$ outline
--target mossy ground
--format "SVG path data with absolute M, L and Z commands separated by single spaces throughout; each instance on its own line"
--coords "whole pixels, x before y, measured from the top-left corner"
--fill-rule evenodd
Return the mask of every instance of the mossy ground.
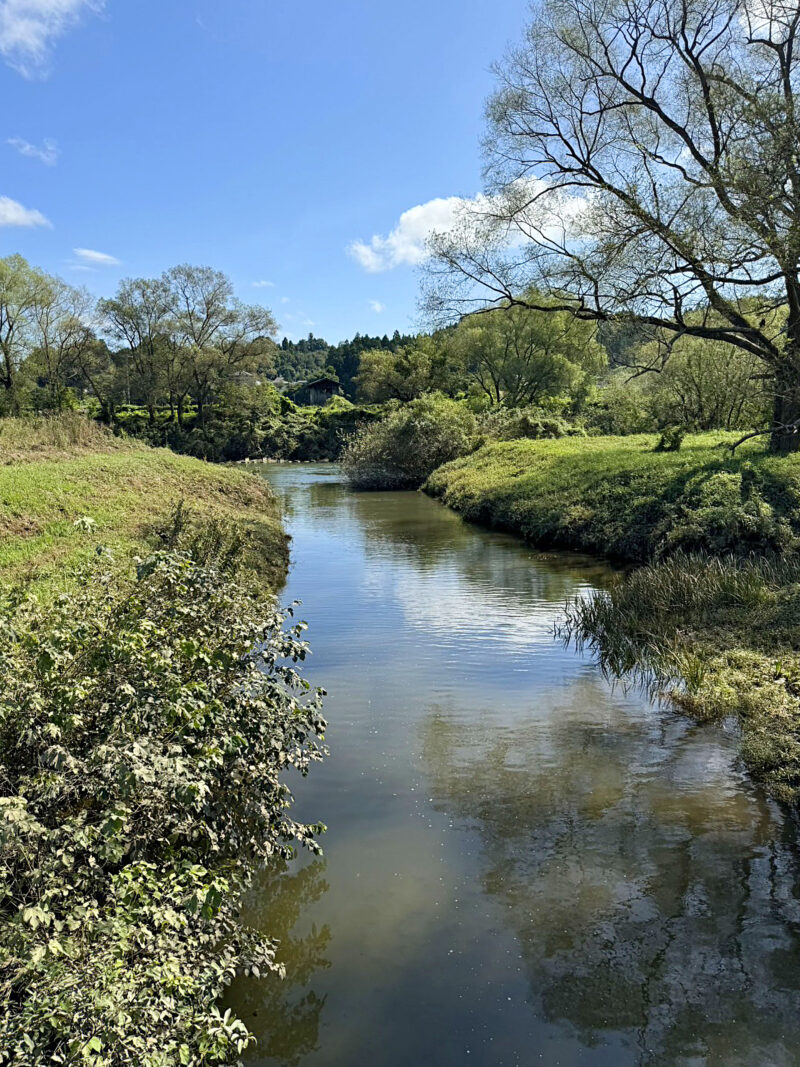
M 100 428 L 76 417 L 65 420 L 0 420 L 0 579 L 7 583 L 31 579 L 39 590 L 55 590 L 69 583 L 74 568 L 89 558 L 100 544 L 121 557 L 148 553 L 154 545 L 154 531 L 167 522 L 176 505 L 182 500 L 193 523 L 212 520 L 236 526 L 247 538 L 247 566 L 274 589 L 284 577 L 289 554 L 277 504 L 266 482 L 245 471 L 211 465 L 204 462 L 117 438 Z M 85 517 L 94 522 L 90 533 L 74 524 Z

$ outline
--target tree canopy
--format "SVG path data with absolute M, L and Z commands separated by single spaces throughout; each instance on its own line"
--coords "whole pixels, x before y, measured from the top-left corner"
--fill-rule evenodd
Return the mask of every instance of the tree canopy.
M 759 359 L 774 382 L 773 447 L 786 452 L 800 445 L 800 164 L 797 115 L 799 6 L 778 0 L 547 0 L 537 8 L 522 43 L 497 71 L 500 86 L 488 105 L 487 191 L 451 232 L 434 237 L 427 301 L 430 312 L 441 316 L 488 304 L 546 308 L 530 291 L 563 294 L 559 306 L 581 319 L 641 323 L 662 332 L 728 342 Z M 786 321 L 779 327 L 773 311 L 786 307 Z

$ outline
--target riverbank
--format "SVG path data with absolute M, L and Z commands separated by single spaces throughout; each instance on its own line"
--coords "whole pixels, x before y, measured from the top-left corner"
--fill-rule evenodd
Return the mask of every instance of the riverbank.
M 144 1063 L 185 1064 L 234 1064 L 251 1040 L 243 1021 L 216 1006 L 234 975 L 278 970 L 270 931 L 252 931 L 240 919 L 242 897 L 257 870 L 303 845 L 314 851 L 321 826 L 292 820 L 289 770 L 305 773 L 324 753 L 320 697 L 297 673 L 307 651 L 300 626 L 286 619 L 270 594 L 285 578 L 288 552 L 276 498 L 265 482 L 251 475 L 122 440 L 74 415 L 56 419 L 0 420 L 0 805 L 0 871 L 5 888 L 0 924 L 0 1066 L 39 1067 L 44 1063 Z
M 424 488 L 468 519 L 516 533 L 533 544 L 593 551 L 640 567 L 610 590 L 572 606 L 567 632 L 592 647 L 612 674 L 645 677 L 675 704 L 701 720 L 737 717 L 742 733 L 741 755 L 752 776 L 783 801 L 796 802 L 800 795 L 800 575 L 800 457 L 777 458 L 767 454 L 762 443 L 748 443 L 732 455 L 728 446 L 735 435 L 706 434 L 689 437 L 678 453 L 655 453 L 656 436 L 502 443 L 490 445 L 435 472 Z
M 159 533 L 169 526 L 174 509 L 181 500 L 185 505 L 184 520 L 199 529 L 214 524 L 237 532 L 243 543 L 243 565 L 268 588 L 278 588 L 288 567 L 288 549 L 277 502 L 264 481 L 244 471 L 215 466 L 162 449 L 153 449 L 140 442 L 120 439 L 99 425 L 74 415 L 57 418 L 0 420 L 0 579 L 7 582 L 31 579 L 39 589 L 64 587 L 76 567 L 90 559 L 99 543 L 121 557 L 147 554 L 160 544 Z
M 435 471 L 423 488 L 469 520 L 517 534 L 534 545 L 587 551 L 628 563 L 642 563 L 680 551 L 705 551 L 711 554 L 780 552 L 800 544 L 800 457 L 779 458 L 767 455 L 761 442 L 748 442 L 731 455 L 729 445 L 737 439 L 736 434 L 710 433 L 688 436 L 679 452 L 655 452 L 658 435 L 524 440 L 492 443 Z

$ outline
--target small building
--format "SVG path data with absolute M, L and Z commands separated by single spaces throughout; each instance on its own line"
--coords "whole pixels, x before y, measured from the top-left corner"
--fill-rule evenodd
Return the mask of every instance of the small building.
M 336 379 L 329 377 L 323 377 L 301 384 L 292 394 L 292 399 L 299 404 L 323 406 L 335 396 L 342 395 L 341 385 Z

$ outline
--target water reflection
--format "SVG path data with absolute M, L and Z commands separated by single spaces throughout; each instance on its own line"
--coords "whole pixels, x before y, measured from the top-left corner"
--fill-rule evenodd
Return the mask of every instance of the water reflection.
M 629 1055 L 619 1062 L 771 1065 L 800 1063 L 800 901 L 795 830 L 761 797 L 745 788 L 734 766 L 732 746 L 721 747 L 718 731 L 666 717 L 660 728 L 610 703 L 587 679 L 545 724 L 536 721 L 511 729 L 435 708 L 423 726 L 425 759 L 435 805 L 477 832 L 481 841 L 483 890 L 498 901 L 518 942 L 527 977 L 530 1005 L 552 1022 L 574 1027 L 586 1049 L 600 1048 L 611 1034 L 621 1035 Z M 597 715 L 587 720 L 586 707 L 594 707 Z
M 332 935 L 329 926 L 318 927 L 313 921 L 305 935 L 297 932 L 305 925 L 308 915 L 315 914 L 320 900 L 329 888 L 324 876 L 325 862 L 316 859 L 298 871 L 289 872 L 284 862 L 262 873 L 252 890 L 250 904 L 244 917 L 246 922 L 262 930 L 280 942 L 276 959 L 285 969 L 285 977 L 270 975 L 262 979 L 239 978 L 229 992 L 237 1005 L 237 1010 L 257 1039 L 259 1056 L 283 1067 L 297 1067 L 305 1057 L 319 1047 L 320 1017 L 325 1005 L 325 997 L 317 995 L 310 983 L 317 973 L 331 967 L 327 955 Z
M 737 767 L 735 736 L 668 714 L 636 693 L 612 688 L 588 658 L 554 641 L 551 629 L 565 599 L 614 579 L 608 568 L 580 557 L 542 555 L 501 534 L 476 530 L 420 494 L 350 494 L 333 467 L 268 467 L 290 517 L 294 564 L 285 599 L 302 598 L 313 650 L 308 677 L 328 689 L 330 758 L 298 788 L 298 819 L 327 822 L 326 862 L 268 875 L 252 897 L 252 919 L 281 939 L 288 980 L 238 982 L 228 1000 L 260 1037 L 251 1063 L 313 1067 L 401 1067 L 418 1062 L 444 1067 L 546 1064 L 800 1067 L 800 886 L 794 825 L 746 783 Z

